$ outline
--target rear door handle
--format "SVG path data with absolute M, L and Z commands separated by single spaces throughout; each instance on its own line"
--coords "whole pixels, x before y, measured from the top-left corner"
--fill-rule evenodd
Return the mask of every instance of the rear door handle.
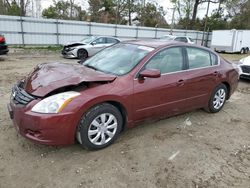
M 183 86 L 185 81 L 182 79 L 181 79 L 177 81 L 177 86 Z
M 212 74 L 215 76 L 219 76 L 219 72 L 217 71 L 216 71 Z

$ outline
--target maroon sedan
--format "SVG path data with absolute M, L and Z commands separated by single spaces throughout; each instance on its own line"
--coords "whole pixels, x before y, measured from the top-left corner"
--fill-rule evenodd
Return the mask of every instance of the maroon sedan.
M 125 127 L 132 127 L 137 123 L 149 119 L 167 117 L 201 108 L 213 113 L 220 111 L 226 101 L 236 89 L 238 81 L 238 74 L 231 64 L 221 58 L 215 53 L 209 49 L 182 43 L 158 41 L 131 41 L 121 43 L 105 49 L 86 61 L 81 65 L 75 65 L 56 63 L 47 63 L 38 65 L 26 78 L 18 82 L 13 88 L 10 103 L 8 107 L 11 117 L 18 132 L 23 136 L 37 143 L 52 145 L 62 145 L 73 144 L 76 138 L 81 145 L 89 149 L 98 149 L 103 148 L 111 144 Z

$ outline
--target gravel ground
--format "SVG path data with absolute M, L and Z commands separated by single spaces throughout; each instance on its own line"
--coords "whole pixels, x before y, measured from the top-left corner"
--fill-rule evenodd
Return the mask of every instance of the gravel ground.
M 37 64 L 44 62 L 52 62 L 56 61 L 74 64 L 77 60 L 69 60 L 61 58 L 56 52 L 49 52 L 45 50 L 30 50 L 12 49 L 8 56 L 1 56 L 0 61 L 0 161 L 0 188 L 42 188 L 53 187 L 57 188 L 92 187 L 100 187 L 115 188 L 120 187 L 153 188 L 160 187 L 164 188 L 171 187 L 195 188 L 212 187 L 240 187 L 245 188 L 250 187 L 250 112 L 250 81 L 240 81 L 238 88 L 231 98 L 225 105 L 222 111 L 216 114 L 208 114 L 202 110 L 198 110 L 163 120 L 145 123 L 137 126 L 124 132 L 114 144 L 105 149 L 93 152 L 84 150 L 77 144 L 66 147 L 53 147 L 37 145 L 19 136 L 13 126 L 8 114 L 6 106 L 8 102 L 12 85 L 28 73 Z M 236 61 L 241 57 L 238 55 L 226 55 L 227 59 Z

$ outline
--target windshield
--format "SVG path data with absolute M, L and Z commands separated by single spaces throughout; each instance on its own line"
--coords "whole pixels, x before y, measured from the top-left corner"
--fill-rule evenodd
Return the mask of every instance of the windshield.
M 80 41 L 84 43 L 89 43 L 96 39 L 98 37 L 93 36 L 89 36 L 89 37 L 84 38 Z
M 120 43 L 120 44 L 115 45 L 105 49 L 101 51 L 91 58 L 86 61 L 82 64 L 90 68 L 92 68 L 98 71 L 104 72 L 110 74 L 118 75 L 122 75 L 126 74 L 132 70 L 140 61 L 142 59 L 150 52 L 155 49 L 154 48 L 143 46 L 139 46 L 137 45 Z

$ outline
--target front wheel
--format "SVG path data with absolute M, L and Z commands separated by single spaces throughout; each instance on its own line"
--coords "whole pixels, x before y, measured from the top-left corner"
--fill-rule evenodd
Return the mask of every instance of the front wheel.
M 217 86 L 214 90 L 210 98 L 208 107 L 208 111 L 212 113 L 215 113 L 220 111 L 224 105 L 225 104 L 228 93 L 228 89 L 227 88 L 224 84 L 221 84 Z
M 87 59 L 88 55 L 88 52 L 84 49 L 80 49 L 77 51 L 77 55 L 78 59 L 84 60 Z
M 118 136 L 122 129 L 123 121 L 122 116 L 120 112 L 116 107 L 112 105 L 107 103 L 103 103 L 92 108 L 82 117 L 80 124 L 77 131 L 77 139 L 80 144 L 84 147 L 92 150 L 101 149 L 108 146 L 114 142 L 114 141 Z
M 245 54 L 245 49 L 243 47 L 240 52 L 240 54 Z

